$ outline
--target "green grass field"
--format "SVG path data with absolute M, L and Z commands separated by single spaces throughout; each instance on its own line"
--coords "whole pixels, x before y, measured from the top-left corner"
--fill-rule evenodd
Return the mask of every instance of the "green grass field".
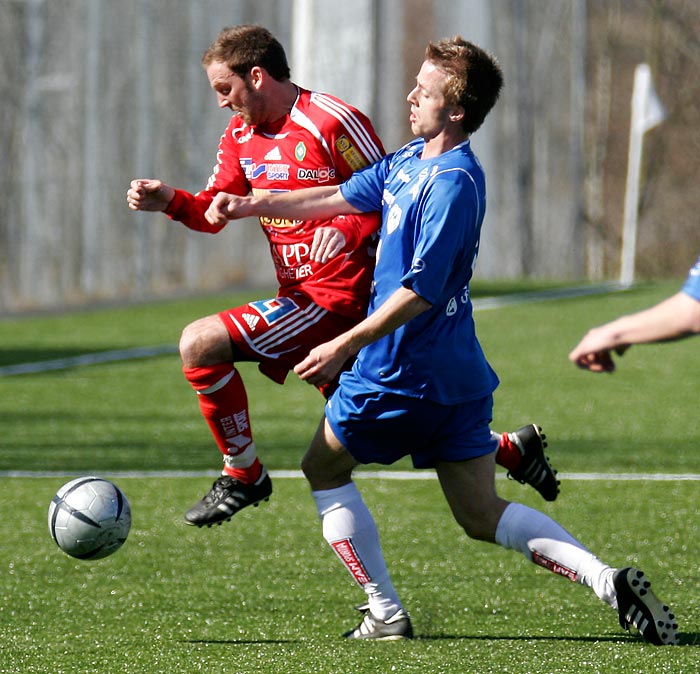
M 529 421 L 539 421 L 548 435 L 552 460 L 562 474 L 607 473 L 597 480 L 564 479 L 559 500 L 545 504 L 530 488 L 499 480 L 501 493 L 551 514 L 612 566 L 639 565 L 650 577 L 658 594 L 673 606 L 680 625 L 682 646 L 656 649 L 619 629 L 616 613 L 596 599 L 590 591 L 535 567 L 518 554 L 468 540 L 453 522 L 434 480 L 391 480 L 359 475 L 358 483 L 376 517 L 396 585 L 412 615 L 418 639 L 404 643 L 345 643 L 338 635 L 358 621 L 352 607 L 364 599 L 323 541 L 313 503 L 303 479 L 277 478 L 271 503 L 241 513 L 222 527 L 200 530 L 185 526 L 181 514 L 206 491 L 220 463 L 175 354 L 0 378 L 0 673 L 184 673 L 195 672 L 355 674 L 374 672 L 449 673 L 698 672 L 700 637 L 698 481 L 613 480 L 618 473 L 700 474 L 699 425 L 696 406 L 697 340 L 631 349 L 613 377 L 580 372 L 565 357 L 589 326 L 648 305 L 675 291 L 679 284 L 649 284 L 623 293 L 529 303 L 476 312 L 479 339 L 502 381 L 496 395 L 495 429 L 509 430 Z M 176 344 L 181 329 L 188 321 L 242 301 L 244 297 L 219 296 L 97 311 L 0 320 L 0 367 L 123 348 Z M 47 534 L 46 508 L 57 488 L 74 473 L 112 476 L 131 500 L 134 521 L 128 542 L 113 557 L 82 563 L 61 553 Z M 240 367 L 248 385 L 257 445 L 269 469 L 295 469 L 323 410 L 319 394 L 292 376 L 283 388 L 263 379 L 252 365 Z M 193 471 L 194 476 L 148 476 L 147 471 Z M 505 294 L 513 288 L 482 286 L 481 293 Z

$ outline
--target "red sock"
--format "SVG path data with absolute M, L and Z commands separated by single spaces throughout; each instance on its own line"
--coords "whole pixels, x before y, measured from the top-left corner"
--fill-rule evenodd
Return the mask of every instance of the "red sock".
M 496 463 L 510 471 L 516 470 L 520 463 L 522 456 L 519 448 L 509 440 L 508 433 L 502 433 L 498 449 L 496 455 Z
M 263 470 L 263 467 L 257 456 L 253 463 L 249 466 L 245 468 L 239 468 L 230 466 L 225 464 L 223 470 L 225 474 L 230 476 L 242 483 L 247 484 L 252 484 L 256 482 L 261 475 Z
M 231 363 L 220 363 L 209 366 L 190 368 L 183 368 L 184 375 L 197 392 L 201 412 L 207 422 L 219 449 L 226 458 L 224 472 L 244 483 L 251 483 L 256 481 L 260 475 L 262 467 L 255 453 L 249 418 L 247 394 L 240 375 Z

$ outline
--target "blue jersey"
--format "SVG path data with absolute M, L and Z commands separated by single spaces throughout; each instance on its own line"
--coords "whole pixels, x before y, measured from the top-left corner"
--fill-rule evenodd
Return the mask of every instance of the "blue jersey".
M 700 259 L 699 257 L 694 266 L 690 270 L 687 278 L 682 289 L 682 291 L 696 300 L 700 302 Z
M 424 145 L 423 139 L 416 139 L 395 153 L 354 175 L 340 187 L 345 200 L 363 212 L 382 210 L 382 225 L 369 310 L 370 314 L 380 306 L 401 286 L 408 287 L 433 306 L 388 335 L 361 349 L 354 366 L 355 374 L 370 388 L 450 404 L 477 399 L 491 394 L 498 384 L 498 378 L 486 360 L 475 334 L 469 285 L 479 246 L 480 231 L 485 211 L 485 180 L 483 171 L 467 140 L 439 157 L 423 160 L 420 155 Z

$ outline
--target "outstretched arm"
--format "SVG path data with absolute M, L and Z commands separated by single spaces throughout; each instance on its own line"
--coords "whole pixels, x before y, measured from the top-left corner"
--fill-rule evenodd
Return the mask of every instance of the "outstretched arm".
M 308 356 L 294 368 L 296 374 L 305 381 L 316 386 L 321 386 L 331 381 L 349 359 L 358 353 L 361 348 L 383 337 L 430 308 L 431 304 L 409 289 L 402 287 L 395 291 L 382 306 L 353 328 L 330 341 L 320 345 L 311 350 Z
M 337 185 L 327 187 L 309 188 L 283 193 L 269 193 L 261 195 L 244 197 L 226 193 L 217 193 L 205 214 L 207 220 L 212 226 L 221 227 L 230 220 L 253 216 L 304 220 L 323 219 L 330 220 L 339 215 L 362 213 L 349 204 L 343 197 Z M 324 263 L 341 253 L 346 248 L 347 240 L 344 233 L 336 227 L 328 226 L 318 228 L 315 232 L 310 255 L 311 259 Z
M 205 215 L 206 219 L 213 225 L 222 225 L 228 220 L 254 216 L 305 220 L 320 219 L 330 219 L 338 215 L 360 213 L 360 211 L 349 204 L 344 198 L 338 186 L 329 186 L 325 187 L 310 188 L 281 193 L 267 193 L 262 195 L 242 197 L 221 192 L 215 197 Z
M 569 359 L 579 367 L 595 372 L 613 372 L 615 367 L 611 352 L 621 354 L 633 344 L 660 342 L 681 339 L 700 332 L 700 302 L 682 292 L 680 292 L 652 307 L 634 314 L 626 315 L 601 326 L 591 329 L 569 355 Z

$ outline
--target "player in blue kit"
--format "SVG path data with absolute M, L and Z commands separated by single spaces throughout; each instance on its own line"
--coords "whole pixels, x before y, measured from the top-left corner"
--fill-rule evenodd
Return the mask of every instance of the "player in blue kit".
M 659 644 L 677 643 L 677 626 L 669 607 L 656 599 L 643 572 L 634 568 L 616 569 L 602 562 L 551 518 L 531 508 L 499 498 L 495 488 L 495 443 L 489 427 L 492 417 L 492 394 L 499 381 L 486 359 L 475 334 L 469 290 L 486 205 L 484 173 L 471 148 L 470 139 L 497 100 L 503 77 L 494 58 L 460 37 L 429 44 L 415 87 L 409 95 L 411 128 L 417 139 L 337 186 L 298 191 L 284 195 L 243 198 L 218 194 L 205 216 L 213 223 L 235 217 L 289 213 L 301 218 L 382 210 L 382 224 L 368 317 L 352 329 L 315 348 L 294 369 L 301 378 L 315 386 L 333 377 L 350 357 L 358 355 L 351 370 L 341 375 L 339 387 L 326 404 L 325 416 L 301 464 L 312 489 L 325 538 L 367 596 L 360 625 L 344 634 L 347 638 L 391 640 L 413 637 L 412 623 L 392 583 L 382 552 L 376 525 L 351 477 L 355 465 L 373 462 L 387 464 L 409 454 L 417 468 L 434 468 L 455 519 L 470 537 L 522 552 L 531 561 L 592 589 L 599 598 L 617 610 L 621 626 L 637 628 L 646 640 Z
M 656 305 L 640 312 L 623 316 L 589 331 L 569 355 L 569 359 L 581 368 L 596 372 L 612 372 L 616 369 L 611 353 L 621 355 L 633 344 L 650 343 L 682 339 L 700 333 L 700 257 L 690 270 L 683 286 L 679 292 Z

